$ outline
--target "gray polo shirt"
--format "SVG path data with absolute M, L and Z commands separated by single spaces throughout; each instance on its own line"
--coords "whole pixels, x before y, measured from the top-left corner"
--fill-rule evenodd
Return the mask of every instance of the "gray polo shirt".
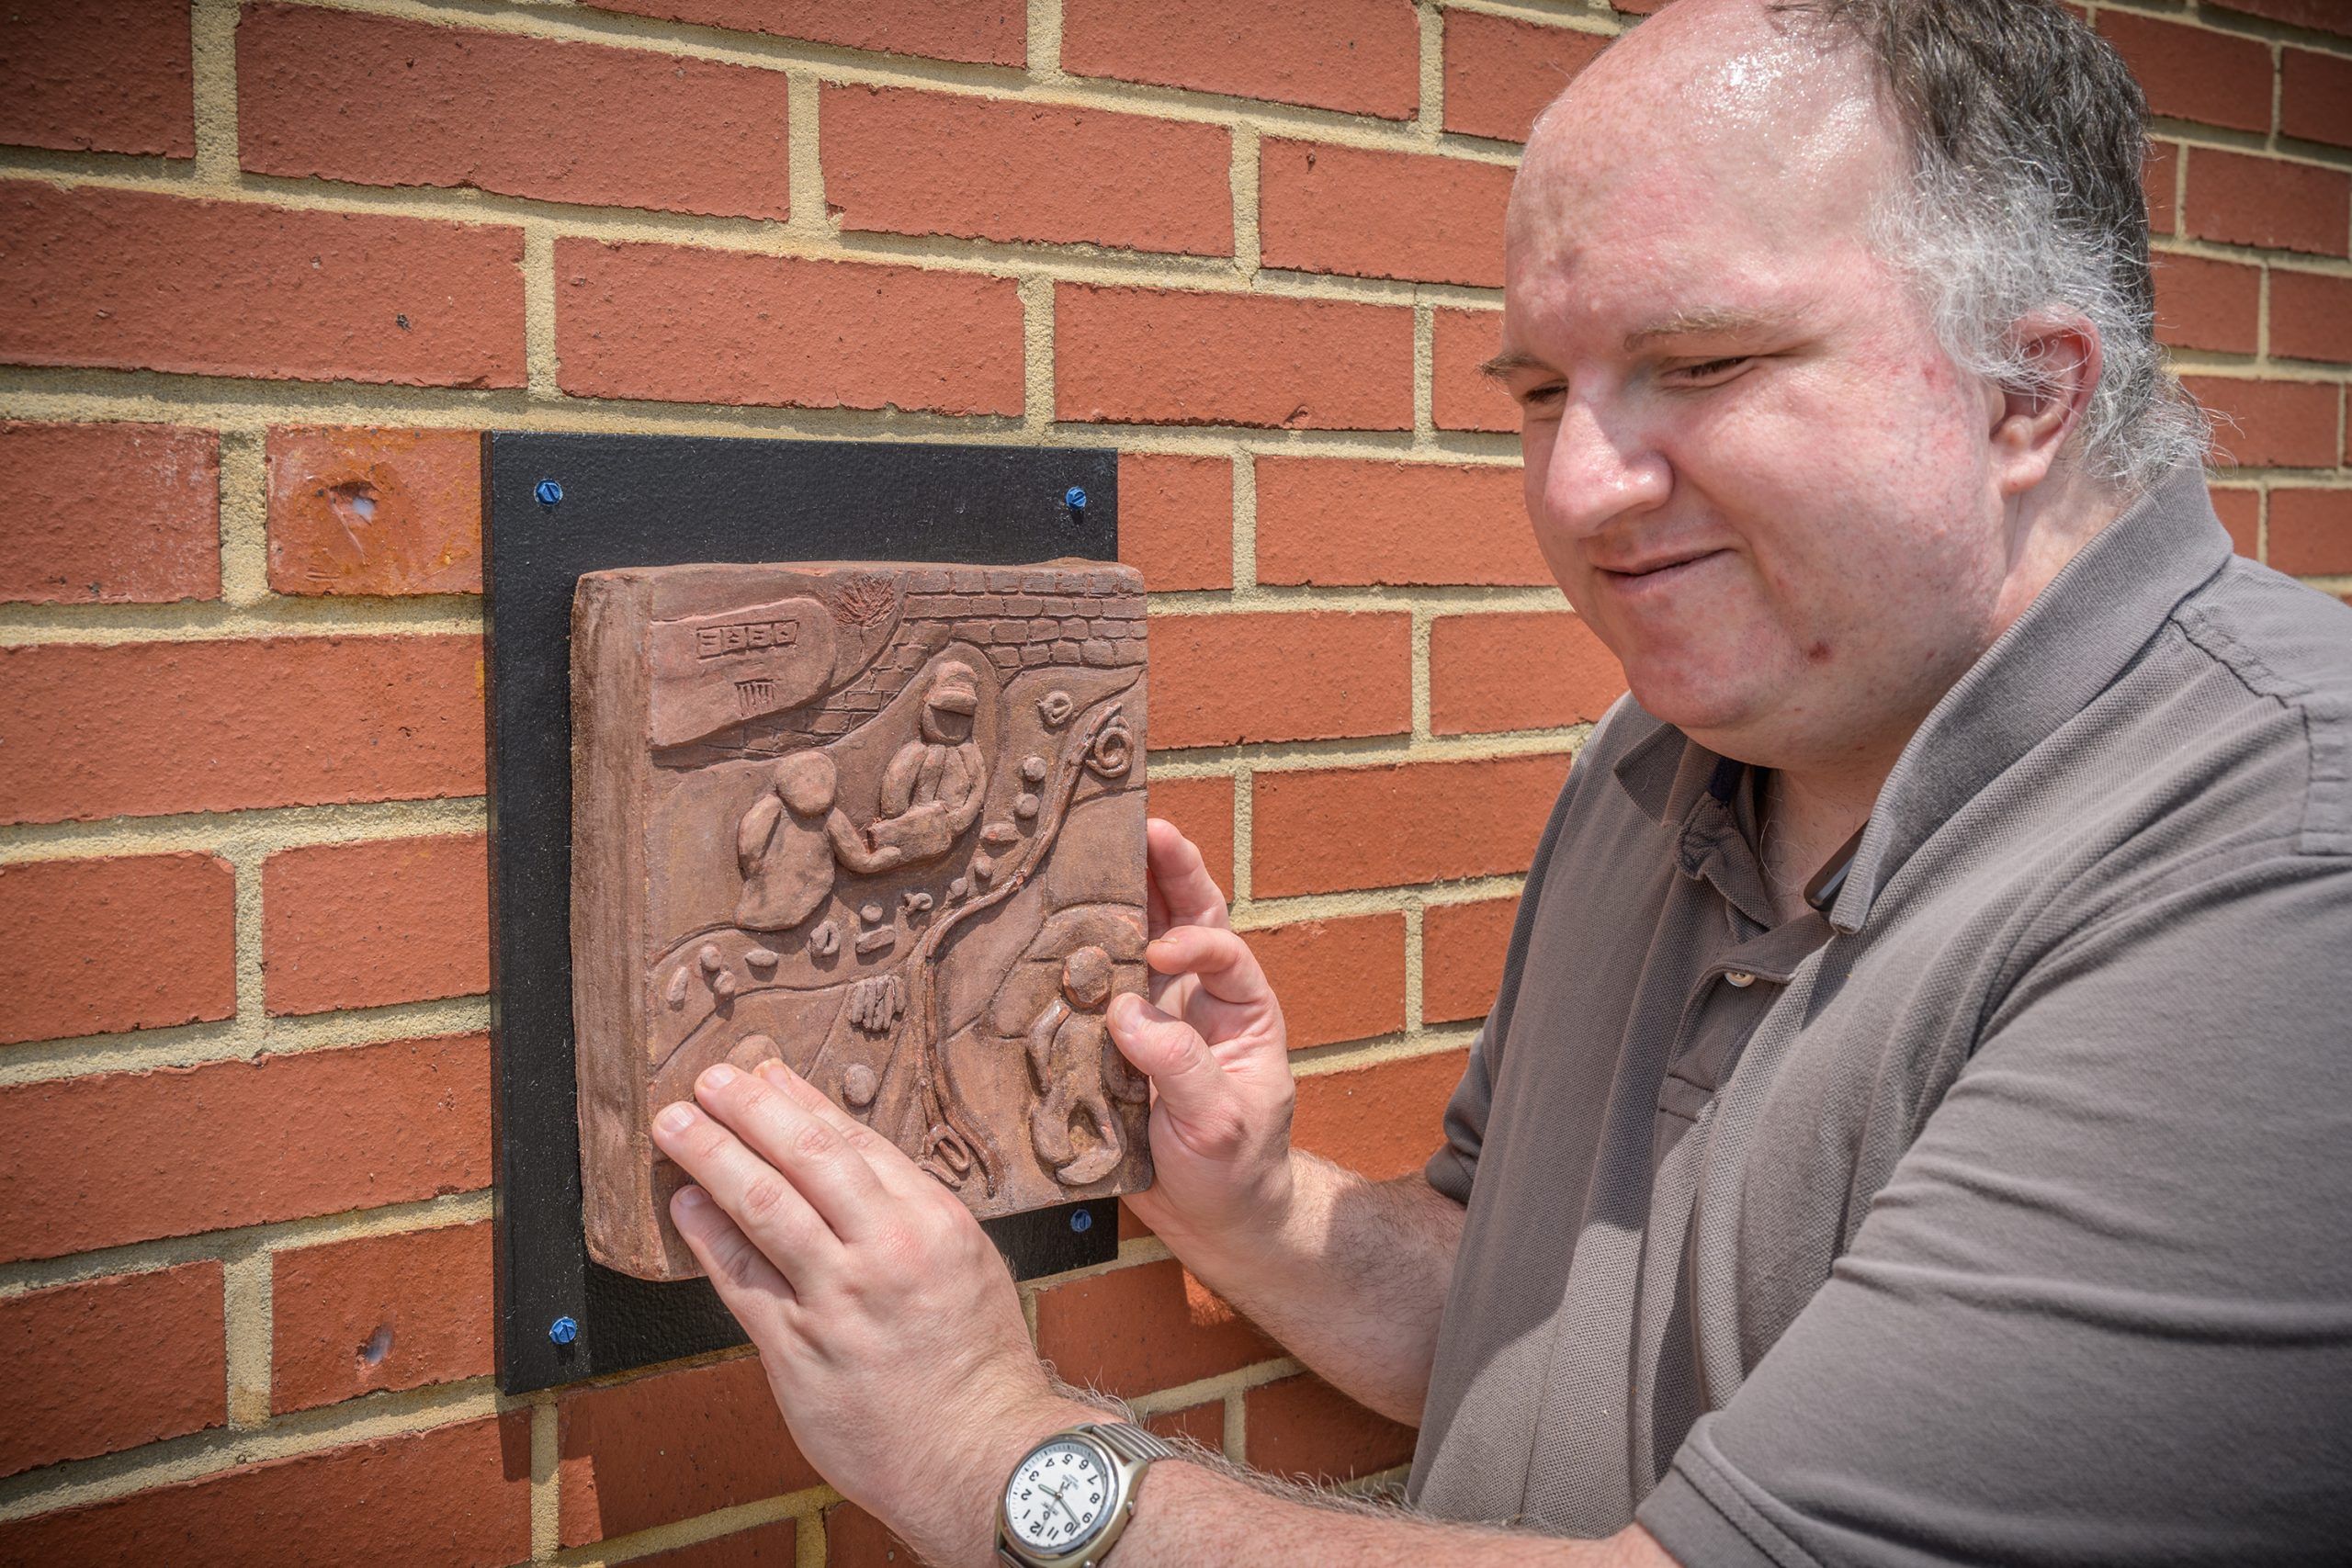
M 1897 761 L 1830 912 L 1775 924 L 1754 852 L 1756 780 L 1624 700 L 1579 756 L 1536 853 L 1496 1004 L 1449 1110 L 1428 1179 L 1468 1208 L 1409 1489 L 1431 1513 L 1600 1537 L 1638 1517 L 1682 1563 L 2338 1562 L 2352 1558 L 2352 609 L 2233 555 L 2197 472 L 2178 472 L 2095 538 L 1939 705 Z

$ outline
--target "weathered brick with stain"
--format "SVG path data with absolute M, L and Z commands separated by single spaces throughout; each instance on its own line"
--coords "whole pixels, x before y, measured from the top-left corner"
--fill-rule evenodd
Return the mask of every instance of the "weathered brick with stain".
M 52 149 L 189 158 L 195 154 L 190 0 L 76 0 L 71 4 L 24 4 L 0 13 L 0 143 Z
M 1260 248 L 1263 265 L 1299 271 L 1492 287 L 1502 283 L 1502 218 L 1512 178 L 1510 167 L 1448 157 L 1363 150 L 1312 141 L 1268 140 L 1260 152 Z
M 1151 739 L 1157 750 L 1404 733 L 1411 724 L 1411 623 L 1405 614 L 1307 611 L 1295 613 L 1159 616 L 1151 620 Z
M 406 1389 L 489 1375 L 492 1370 L 493 1330 L 492 1225 L 479 1221 L 282 1249 L 272 1256 L 271 1404 L 280 1413 L 322 1405 L 381 1390 Z
M 268 577 L 273 592 L 299 595 L 397 595 L 481 592 L 481 438 L 476 431 L 297 426 L 274 428 L 267 434 Z
M 234 1017 L 237 1004 L 235 965 L 235 872 L 219 855 L 185 852 L 166 854 L 43 860 L 0 865 L 0 1044 L 158 1027 Z
M 85 423 L 4 421 L 0 430 L 0 600 L 52 604 L 154 603 L 218 597 L 220 588 L 218 438 L 213 432 L 164 424 L 117 422 Z

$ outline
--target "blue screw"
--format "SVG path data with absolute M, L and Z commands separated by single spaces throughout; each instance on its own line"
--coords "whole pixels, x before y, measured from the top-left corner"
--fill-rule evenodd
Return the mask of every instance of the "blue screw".
M 563 498 L 562 486 L 554 479 L 544 479 L 536 485 L 534 493 L 537 502 L 543 505 L 553 506 L 560 502 Z
M 1073 485 L 1065 491 L 1064 502 L 1070 510 L 1082 510 L 1088 505 L 1088 495 L 1084 489 Z
M 1072 1213 L 1069 1220 L 1069 1225 L 1073 1232 L 1082 1234 L 1091 1229 L 1094 1220 L 1090 1211 L 1081 1207 Z
M 556 1319 L 549 1327 L 548 1336 L 552 1342 L 560 1346 L 569 1346 L 577 1339 L 580 1326 L 572 1317 L 566 1315 Z

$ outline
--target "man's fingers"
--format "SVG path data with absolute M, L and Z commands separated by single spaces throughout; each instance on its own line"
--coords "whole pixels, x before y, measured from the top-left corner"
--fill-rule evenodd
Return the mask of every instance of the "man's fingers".
M 881 1185 L 894 1195 L 901 1195 L 909 1188 L 930 1180 L 897 1145 L 853 1116 L 809 1081 L 774 1058 L 761 1063 L 757 1070 L 763 1078 L 832 1127 L 851 1148 L 864 1157 Z
M 1221 1001 L 1239 1005 L 1273 1002 L 1272 992 L 1254 954 L 1241 937 L 1224 927 L 1177 926 L 1148 942 L 1145 954 L 1148 965 L 1157 976 L 1194 976 L 1203 990 Z
M 655 1144 L 690 1177 L 758 1247 L 783 1277 L 802 1290 L 838 1263 L 841 1238 L 785 1176 L 741 1140 L 731 1128 L 691 1101 L 679 1101 L 664 1108 L 652 1120 L 652 1134 Z
M 1106 1016 L 1114 1043 L 1135 1068 L 1148 1077 L 1169 1114 L 1181 1122 L 1219 1129 L 1236 1121 L 1234 1095 L 1222 1068 L 1197 1031 L 1130 993 L 1114 998 Z
M 761 1250 L 700 1187 L 687 1185 L 673 1197 L 669 1210 L 684 1240 L 735 1317 L 751 1332 L 760 1317 L 774 1315 L 778 1307 L 796 1299 L 790 1284 Z
M 1147 825 L 1147 862 L 1149 893 L 1147 906 L 1153 919 L 1153 935 L 1169 927 L 1193 925 L 1224 928 L 1230 923 L 1226 900 L 1209 874 L 1200 852 L 1179 829 L 1162 818 L 1150 818 Z
M 873 1233 L 888 1197 L 865 1156 L 827 1119 L 808 1104 L 754 1075 L 747 1075 L 722 1062 L 705 1071 L 695 1082 L 695 1096 L 705 1109 L 726 1124 L 759 1156 L 781 1174 L 840 1239 L 853 1242 Z M 727 1193 L 712 1189 L 724 1204 Z

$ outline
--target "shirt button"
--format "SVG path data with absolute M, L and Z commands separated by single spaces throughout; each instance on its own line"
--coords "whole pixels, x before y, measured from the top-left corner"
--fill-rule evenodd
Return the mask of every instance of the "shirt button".
M 1757 976 L 1752 973 L 1742 971 L 1728 971 L 1724 976 L 1726 983 L 1736 988 L 1744 988 L 1753 984 Z

